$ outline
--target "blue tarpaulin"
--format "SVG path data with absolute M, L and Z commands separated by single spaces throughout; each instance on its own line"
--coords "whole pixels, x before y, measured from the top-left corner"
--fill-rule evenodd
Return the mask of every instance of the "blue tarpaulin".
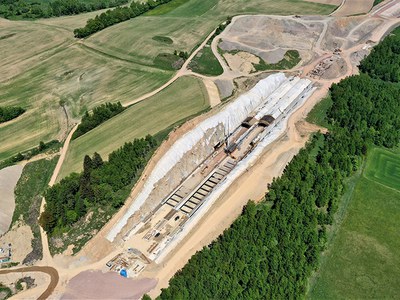
M 122 269 L 121 268 L 120 275 L 126 278 L 128 277 L 128 275 L 126 269 Z

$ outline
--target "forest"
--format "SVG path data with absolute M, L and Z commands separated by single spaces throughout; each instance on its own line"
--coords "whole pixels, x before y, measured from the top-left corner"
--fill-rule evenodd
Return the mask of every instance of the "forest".
M 371 55 L 364 59 L 360 67 L 360 70 L 374 78 L 379 78 L 386 81 L 396 82 L 400 82 L 400 28 L 397 28 L 379 44 L 373 48 Z
M 124 7 L 119 7 L 112 10 L 108 10 L 92 19 L 89 19 L 86 24 L 85 27 L 76 29 L 74 30 L 74 34 L 76 38 L 84 38 L 96 32 L 103 30 L 103 29 L 118 23 L 134 18 L 143 14 L 146 12 L 155 8 L 159 6 L 167 3 L 173 0 L 149 0 L 145 2 L 133 1 L 130 6 Z
M 329 132 L 324 135 L 320 133 L 314 135 L 312 139 L 286 167 L 282 176 L 272 182 L 263 202 L 256 204 L 250 201 L 244 209 L 241 216 L 213 242 L 194 255 L 182 270 L 178 271 L 171 280 L 167 289 L 163 289 L 159 299 L 281 299 L 304 298 L 307 288 L 309 276 L 318 269 L 320 253 L 325 249 L 327 230 L 332 223 L 344 186 L 344 180 L 358 169 L 363 159 L 367 155 L 369 146 L 374 144 L 389 147 L 397 146 L 400 141 L 400 102 L 398 96 L 400 92 L 400 86 L 364 73 L 344 79 L 331 87 L 332 106 L 327 113 Z M 382 58 L 382 53 L 379 47 L 360 65 L 362 70 L 368 69 L 368 74 L 379 74 L 380 70 L 390 68 Z
M 128 3 L 128 0 L 104 0 L 100 1 L 94 0 L 52 0 L 48 1 L 40 0 L 0 0 L 0 16 L 10 19 L 22 18 L 23 19 L 30 19 L 56 17 L 66 15 L 72 15 L 114 7 Z
M 75 139 L 82 135 L 98 126 L 107 120 L 120 113 L 125 109 L 120 102 L 115 103 L 106 103 L 94 108 L 90 114 L 87 110 L 82 118 L 81 122 L 78 126 L 71 139 Z
M 0 123 L 6 122 L 11 120 L 19 116 L 25 112 L 25 109 L 24 109 L 20 107 L 9 106 L 5 106 L 1 107 L 0 105 Z
M 133 184 L 137 180 L 148 161 L 158 145 L 156 139 L 149 135 L 144 138 L 136 139 L 132 142 L 123 144 L 124 146 L 109 154 L 108 161 L 104 162 L 100 155 L 96 153 L 91 157 L 86 154 L 83 164 L 83 171 L 80 173 L 73 173 L 56 184 L 45 192 L 46 204 L 45 210 L 41 216 L 39 222 L 49 235 L 65 232 L 91 209 L 98 208 L 105 210 L 109 207 L 118 208 L 123 204 Z

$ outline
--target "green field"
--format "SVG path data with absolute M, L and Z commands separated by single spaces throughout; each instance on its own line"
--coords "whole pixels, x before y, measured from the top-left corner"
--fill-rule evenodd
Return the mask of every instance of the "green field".
M 366 168 L 365 173 L 365 177 L 372 181 L 376 181 L 376 182 L 386 186 L 394 189 L 400 192 L 400 151 L 391 151 L 379 148 L 375 148 L 370 151 L 369 155 L 369 159 Z
M 332 105 L 332 99 L 328 96 L 327 96 L 314 106 L 307 116 L 306 121 L 327 128 L 329 128 L 329 125 L 326 116 L 328 110 Z
M 163 15 L 168 13 L 176 9 L 176 8 L 189 1 L 190 0 L 175 0 L 166 4 L 159 6 L 156 8 L 151 10 L 144 14 L 144 15 L 149 16 L 154 16 Z
M 181 77 L 170 86 L 158 94 L 148 99 L 130 107 L 120 114 L 104 123 L 98 127 L 71 142 L 70 147 L 61 171 L 59 180 L 74 171 L 80 171 L 82 167 L 83 158 L 85 154 L 92 154 L 97 151 L 105 160 L 108 154 L 125 143 L 131 141 L 135 138 L 145 137 L 148 133 L 153 135 L 175 124 L 184 119 L 203 111 L 209 107 L 207 92 L 201 80 L 193 77 Z
M 351 195 L 349 204 L 345 211 L 343 222 L 339 226 L 338 230 L 323 256 L 321 268 L 308 295 L 309 299 L 393 299 L 398 298 L 400 291 L 400 257 L 398 253 L 400 246 L 399 230 L 400 226 L 400 192 L 393 188 L 400 188 L 398 173 L 398 166 L 400 166 L 400 151 L 391 151 L 380 148 L 374 148 L 370 151 L 363 174 L 358 179 Z
M 0 134 L 6 143 L 0 143 L 0 161 L 16 153 L 38 145 L 39 141 L 47 141 L 56 137 L 61 138 L 66 128 L 66 119 L 59 104 L 60 100 L 64 100 L 68 108 L 69 118 L 79 119 L 85 109 L 91 109 L 95 106 L 108 101 L 113 102 L 118 101 L 122 103 L 127 102 L 155 89 L 163 82 L 169 79 L 172 72 L 147 67 L 104 57 L 95 53 L 88 52 L 84 47 L 72 46 L 61 51 L 50 58 L 38 67 L 29 70 L 17 76 L 11 81 L 0 87 L 1 104 L 22 106 L 27 112 L 14 121 L 2 124 L 0 128 Z
M 73 38 L 73 30 L 86 24 L 87 19 L 95 17 L 99 12 L 94 12 L 78 15 L 32 21 L 11 21 L 0 19 L 0 71 L 2 75 L 0 79 L 0 105 L 18 105 L 28 110 L 25 114 L 16 120 L 0 125 L 0 135 L 2 139 L 0 146 L 0 161 L 10 157 L 20 152 L 38 145 L 40 141 L 62 139 L 66 136 L 67 128 L 65 115 L 59 105 L 60 99 L 66 102 L 70 124 L 79 120 L 85 110 L 106 102 L 128 102 L 149 92 L 162 85 L 172 77 L 175 72 L 166 70 L 155 58 L 162 53 L 172 53 L 176 50 L 190 52 L 198 46 L 210 32 L 229 16 L 248 13 L 287 14 L 329 14 L 335 7 L 297 0 L 253 0 L 249 1 L 235 0 L 177 0 L 152 11 L 156 15 L 141 16 L 108 28 L 82 41 Z
M 210 46 L 206 44 L 206 47 L 197 53 L 197 54 L 194 58 L 189 65 L 189 68 L 194 72 L 205 75 L 212 76 L 217 76 L 223 73 L 223 69 L 219 62 L 213 53 Z

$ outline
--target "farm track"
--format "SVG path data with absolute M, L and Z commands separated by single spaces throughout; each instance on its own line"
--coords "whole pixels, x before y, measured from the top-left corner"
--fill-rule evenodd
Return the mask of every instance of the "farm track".
M 77 123 L 70 132 L 67 137 L 61 150 L 59 159 L 49 182 L 50 187 L 54 185 L 63 163 L 73 134 L 76 130 L 78 126 Z M 48 238 L 47 234 L 40 225 L 40 230 L 42 245 L 43 256 L 42 263 L 45 263 L 47 265 L 53 265 L 52 257 L 50 253 L 48 242 Z M 40 216 L 44 211 L 46 202 L 43 196 L 42 201 L 40 208 Z

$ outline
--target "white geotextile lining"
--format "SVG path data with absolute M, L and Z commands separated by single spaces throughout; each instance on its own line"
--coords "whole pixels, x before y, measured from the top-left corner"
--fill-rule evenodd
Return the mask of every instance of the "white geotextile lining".
M 117 235 L 126 224 L 128 220 L 142 205 L 148 197 L 158 181 L 164 177 L 182 158 L 184 154 L 191 150 L 193 146 L 203 138 L 208 129 L 216 127 L 219 123 L 223 124 L 227 134 L 236 129 L 247 116 L 259 106 L 265 102 L 269 96 L 287 80 L 286 75 L 282 73 L 278 73 L 269 76 L 264 79 L 259 81 L 254 88 L 239 97 L 234 101 L 226 106 L 223 110 L 200 123 L 200 124 L 177 140 L 173 145 L 159 161 L 146 181 L 142 190 L 136 198 L 125 214 L 115 225 L 110 231 L 107 236 L 108 241 L 113 241 Z
M 187 235 L 207 212 L 214 203 L 230 186 L 239 177 L 246 172 L 247 169 L 255 164 L 259 158 L 263 153 L 264 149 L 279 137 L 285 131 L 289 117 L 284 117 L 279 123 L 275 124 L 269 133 L 264 137 L 261 140 L 250 154 L 238 163 L 235 167 L 220 184 L 215 187 L 211 194 L 204 199 L 204 203 L 185 224 L 183 229 L 176 236 L 172 237 L 168 244 L 164 242 L 166 248 L 159 248 L 161 253 L 155 260 L 156 263 L 160 263 L 166 256 Z M 315 87 L 306 92 L 304 96 L 296 105 L 291 112 L 293 112 L 301 107 L 309 97 L 315 91 Z

